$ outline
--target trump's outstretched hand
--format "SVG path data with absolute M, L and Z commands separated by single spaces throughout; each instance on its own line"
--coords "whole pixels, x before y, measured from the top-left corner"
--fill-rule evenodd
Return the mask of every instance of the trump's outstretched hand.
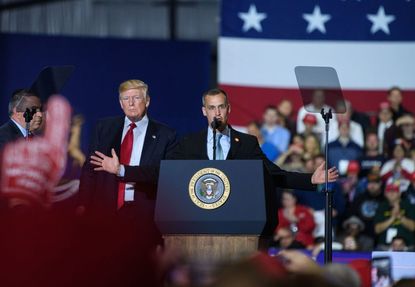
M 90 163 L 98 167 L 93 168 L 96 171 L 105 171 L 114 174 L 118 174 L 120 168 L 120 164 L 119 159 L 114 149 L 111 149 L 111 151 L 112 157 L 109 157 L 102 153 L 98 151 L 94 151 L 96 155 L 91 155 L 91 158 Z

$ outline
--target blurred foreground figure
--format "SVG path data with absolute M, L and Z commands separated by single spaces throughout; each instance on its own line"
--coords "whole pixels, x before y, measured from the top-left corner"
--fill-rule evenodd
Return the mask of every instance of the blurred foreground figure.
M 35 210 L 31 209 L 24 212 L 16 212 L 10 210 L 0 218 L 0 227 L 3 232 L 0 241 L 0 286 L 37 286 L 41 287 L 64 286 L 160 286 L 157 281 L 154 255 L 150 251 L 148 237 L 139 230 L 126 221 L 114 216 L 103 215 L 97 216 L 77 216 L 69 214 L 55 213 L 51 210 L 41 209 Z
M 319 267 L 316 263 L 300 251 L 288 250 L 280 252 L 276 257 L 270 257 L 261 253 L 255 254 L 238 262 L 220 267 L 210 287 L 269 287 L 273 286 L 286 287 L 300 287 L 304 286 L 313 287 L 352 287 L 360 286 L 360 280 L 358 274 L 346 265 L 327 265 L 323 268 Z M 337 279 L 342 278 L 344 282 Z
M 43 206 L 50 206 L 51 193 L 54 187 L 58 182 L 66 164 L 67 144 L 71 110 L 70 106 L 66 99 L 60 96 L 53 96 L 49 101 L 49 106 L 44 136 L 36 137 L 29 141 L 19 140 L 15 142 L 7 144 L 2 151 L 1 161 L 0 193 L 2 198 L 6 198 L 8 207 L 14 207 L 22 205 Z
M 0 193 L 4 206 L 0 213 L 0 286 L 159 286 L 156 275 L 155 258 L 150 252 L 148 232 L 117 217 L 102 214 L 95 216 L 77 216 L 60 212 L 50 208 L 52 191 L 62 175 L 66 162 L 69 126 L 70 122 L 70 105 L 63 97 L 55 96 L 49 99 L 45 133 L 44 137 L 39 136 L 30 141 L 21 140 L 6 145 L 2 152 L 1 163 Z

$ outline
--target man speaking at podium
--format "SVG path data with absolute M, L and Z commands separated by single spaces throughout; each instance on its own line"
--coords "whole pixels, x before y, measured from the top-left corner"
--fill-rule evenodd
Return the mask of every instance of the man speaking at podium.
M 261 150 L 258 143 L 257 139 L 253 136 L 235 131 L 228 123 L 228 116 L 231 111 L 231 109 L 226 92 L 220 89 L 211 89 L 203 94 L 202 101 L 202 112 L 208 121 L 208 128 L 198 133 L 192 134 L 183 138 L 175 148 L 167 156 L 168 159 L 177 159 L 202 160 L 213 159 L 213 130 L 212 125 L 216 130 L 216 160 L 255 159 L 262 160 L 278 187 L 294 189 L 311 190 L 315 189 L 315 184 L 323 184 L 325 177 L 325 163 L 323 163 L 317 168 L 313 174 L 290 172 L 283 170 L 268 160 Z M 120 164 L 117 156 L 110 157 L 104 156 L 94 157 L 93 163 L 101 167 L 106 171 L 114 174 L 120 169 Z M 130 181 L 135 181 L 139 174 L 137 166 L 123 166 L 130 177 L 126 179 Z M 338 176 L 338 172 L 335 167 L 328 169 L 328 180 L 331 182 L 336 180 Z
M 224 159 L 228 160 L 243 159 L 258 159 L 262 160 L 275 181 L 276 186 L 284 188 L 310 190 L 316 189 L 312 184 L 320 184 L 324 183 L 325 175 L 324 163 L 319 166 L 313 174 L 290 172 L 283 170 L 268 160 L 261 150 L 259 145 L 257 139 L 253 136 L 236 131 L 228 124 L 228 116 L 231 111 L 231 109 L 226 92 L 220 89 L 211 89 L 203 94 L 202 101 L 203 104 L 202 109 L 203 114 L 207 119 L 209 125 L 207 129 L 198 133 L 192 134 L 182 139 L 169 157 L 172 159 L 213 159 L 213 130 L 212 126 L 217 129 L 216 136 L 216 160 Z M 338 176 L 337 171 L 334 167 L 328 170 L 329 181 L 334 181 Z

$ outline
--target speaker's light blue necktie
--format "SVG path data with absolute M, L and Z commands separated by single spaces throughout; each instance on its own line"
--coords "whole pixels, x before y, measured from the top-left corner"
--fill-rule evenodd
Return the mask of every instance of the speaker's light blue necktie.
M 216 159 L 219 160 L 224 160 L 223 150 L 221 145 L 220 140 L 222 136 L 222 135 L 220 132 L 217 137 L 216 154 Z

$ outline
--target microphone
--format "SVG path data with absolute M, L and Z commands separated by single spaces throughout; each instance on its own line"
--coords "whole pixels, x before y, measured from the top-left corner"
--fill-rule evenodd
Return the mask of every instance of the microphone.
M 26 109 L 26 110 L 23 115 L 25 119 L 25 122 L 28 123 L 33 119 L 33 117 L 36 113 L 36 109 L 34 108 L 31 109 L 27 108 Z
M 219 128 L 221 124 L 221 122 L 216 116 L 211 123 L 211 126 L 213 130 L 215 130 Z

